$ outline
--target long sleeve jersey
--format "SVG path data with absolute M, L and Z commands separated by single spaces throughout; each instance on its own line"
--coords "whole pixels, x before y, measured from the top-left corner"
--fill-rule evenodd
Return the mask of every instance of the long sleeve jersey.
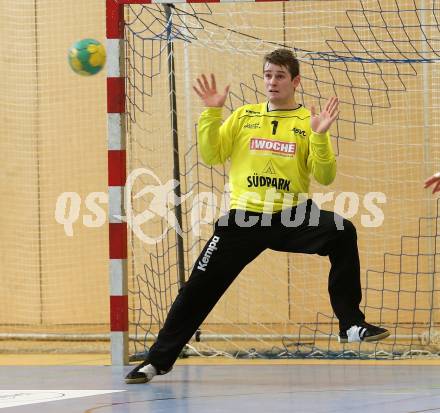
M 302 106 L 293 110 L 280 110 L 268 111 L 268 103 L 244 105 L 236 110 L 222 123 L 222 108 L 208 108 L 201 114 L 198 125 L 198 141 L 201 157 L 205 163 L 212 165 L 224 163 L 229 158 L 231 162 L 229 173 L 230 209 L 241 209 L 254 212 L 277 212 L 288 206 L 294 206 L 299 202 L 300 194 L 309 194 L 310 174 L 321 184 L 328 185 L 334 180 L 336 172 L 336 164 L 329 133 L 319 134 L 312 131 L 310 125 L 310 111 Z

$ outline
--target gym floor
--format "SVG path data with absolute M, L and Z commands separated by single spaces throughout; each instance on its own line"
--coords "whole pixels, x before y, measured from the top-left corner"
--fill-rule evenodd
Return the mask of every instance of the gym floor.
M 76 413 L 169 412 L 265 412 L 331 413 L 354 412 L 409 413 L 440 412 L 440 360 L 364 361 L 297 360 L 291 361 L 250 361 L 222 359 L 197 359 L 181 360 L 169 374 L 155 377 L 149 384 L 125 385 L 123 377 L 133 366 L 113 367 L 107 355 L 1 355 L 0 360 L 0 410 L 14 412 Z

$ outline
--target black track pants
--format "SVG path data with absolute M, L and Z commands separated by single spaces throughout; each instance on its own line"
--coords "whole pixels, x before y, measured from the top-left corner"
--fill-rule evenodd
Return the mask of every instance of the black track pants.
M 223 217 L 216 223 L 214 233 L 202 251 L 187 282 L 180 290 L 169 312 L 165 322 L 149 352 L 148 359 L 158 370 L 167 370 L 173 365 L 183 348 L 215 305 L 243 268 L 267 248 L 278 251 L 317 254 L 329 257 L 331 264 L 328 286 L 332 308 L 339 321 L 341 330 L 365 319 L 359 308 L 361 298 L 360 271 L 356 231 L 352 223 L 339 217 L 335 220 L 335 213 L 318 209 L 315 204 L 309 201 L 296 208 L 271 215 L 232 210 L 228 216 Z

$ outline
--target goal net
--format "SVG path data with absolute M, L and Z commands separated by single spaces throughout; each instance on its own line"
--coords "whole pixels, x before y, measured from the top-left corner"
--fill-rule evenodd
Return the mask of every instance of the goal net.
M 224 355 L 235 357 L 412 357 L 421 354 L 437 355 L 439 340 L 439 282 L 437 270 L 438 202 L 421 183 L 437 169 L 440 150 L 438 90 L 440 86 L 438 18 L 440 14 L 436 1 L 312 1 L 244 3 L 138 4 L 125 5 L 126 137 L 131 190 L 129 201 L 133 222 L 129 239 L 129 290 L 131 353 L 140 358 L 150 347 L 182 282 L 188 278 L 196 258 L 211 235 L 214 221 L 227 209 L 227 166 L 209 167 L 199 159 L 197 144 L 197 119 L 203 108 L 192 88 L 197 75 L 215 73 L 219 89 L 231 84 L 223 114 L 224 118 L 241 105 L 265 101 L 262 74 L 262 57 L 277 47 L 292 48 L 300 61 L 302 81 L 296 97 L 302 105 L 321 107 L 332 94 L 340 98 L 340 116 L 331 130 L 333 146 L 337 154 L 338 169 L 336 181 L 328 188 L 313 184 L 310 192 L 327 196 L 321 208 L 341 211 L 357 226 L 363 291 L 362 307 L 368 322 L 388 327 L 393 335 L 382 343 L 341 345 L 337 342 L 338 324 L 330 307 L 327 289 L 329 261 L 324 257 L 267 251 L 245 268 L 184 350 L 185 354 Z
M 2 92 L 0 143 L 2 162 L 0 174 L 1 199 L 0 208 L 0 280 L 0 352 L 23 353 L 27 351 L 52 352 L 108 351 L 109 312 L 108 261 L 108 235 L 105 202 L 99 202 L 103 218 L 97 226 L 96 215 L 85 205 L 90 193 L 107 193 L 106 113 L 105 72 L 87 79 L 74 73 L 67 64 L 67 50 L 77 40 L 88 36 L 105 42 L 105 8 L 103 4 L 86 0 L 72 2 L 19 0 L 0 4 L 1 50 L 1 65 L 0 88 Z M 65 200 L 56 217 L 57 201 L 66 193 L 71 196 Z M 87 226 L 82 222 L 86 214 L 93 224 Z

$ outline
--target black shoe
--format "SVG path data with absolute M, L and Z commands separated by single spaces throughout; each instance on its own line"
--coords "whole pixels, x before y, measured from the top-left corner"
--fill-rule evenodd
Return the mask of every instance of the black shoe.
M 129 372 L 125 378 L 125 382 L 128 384 L 146 383 L 150 381 L 157 375 L 162 375 L 167 373 L 173 369 L 163 370 L 159 370 L 154 367 L 148 360 L 146 360 L 134 368 L 131 372 Z
M 386 329 L 369 324 L 365 322 L 361 322 L 357 324 L 352 326 L 348 330 L 340 331 L 338 339 L 340 343 L 358 342 L 362 341 L 369 342 L 381 340 L 389 336 L 390 332 Z
M 150 364 L 147 359 L 130 371 L 125 378 L 125 382 L 128 384 L 145 383 L 151 381 L 154 376 L 157 375 L 157 370 Z

